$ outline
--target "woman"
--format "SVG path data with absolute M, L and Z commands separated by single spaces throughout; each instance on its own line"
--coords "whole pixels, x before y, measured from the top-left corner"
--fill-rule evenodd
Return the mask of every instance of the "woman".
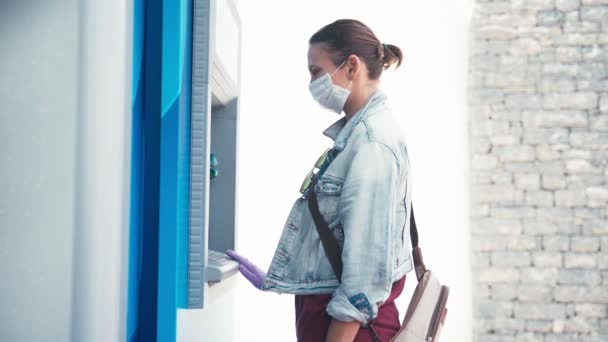
M 304 181 L 300 190 L 302 196 L 296 200 L 287 219 L 268 272 L 263 272 L 244 257 L 231 250 L 226 251 L 229 256 L 240 262 L 240 271 L 252 284 L 261 290 L 295 294 L 296 320 L 296 333 L 300 342 L 332 341 L 389 341 L 401 326 L 394 300 L 402 292 L 406 274 L 413 269 L 409 232 L 409 212 L 411 204 L 410 165 L 402 131 L 394 115 L 386 104 L 386 95 L 378 88 L 382 71 L 393 64 L 401 65 L 402 53 L 397 46 L 381 43 L 369 27 L 356 20 L 338 20 L 317 31 L 309 40 L 308 63 L 311 79 L 309 86 L 313 98 L 328 110 L 345 115 L 322 133 L 334 140 L 333 148 L 327 150 L 319 159 Z M 319 210 L 340 247 L 343 266 L 340 278 L 336 275 L 322 245 L 308 202 L 312 190 L 316 194 Z

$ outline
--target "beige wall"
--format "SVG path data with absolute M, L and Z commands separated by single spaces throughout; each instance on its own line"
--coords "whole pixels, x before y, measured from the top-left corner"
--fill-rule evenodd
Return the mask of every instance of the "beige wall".
M 472 227 L 475 298 L 475 336 L 477 341 L 608 341 L 608 80 L 608 0 L 537 0 L 532 1 L 478 1 L 472 28 L 474 35 L 471 51 L 471 103 Z

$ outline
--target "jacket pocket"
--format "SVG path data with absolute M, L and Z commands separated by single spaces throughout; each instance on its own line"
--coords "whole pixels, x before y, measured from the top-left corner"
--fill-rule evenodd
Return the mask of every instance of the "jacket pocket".
M 303 210 L 307 208 L 300 203 L 297 199 L 296 202 L 292 208 L 284 225 L 279 241 L 277 245 L 269 271 L 274 278 L 278 279 L 282 279 L 287 264 L 292 264 L 294 258 L 297 260 L 301 245 L 301 240 L 303 236 L 301 227 L 303 218 Z
M 319 205 L 319 209 L 328 223 L 331 223 L 331 217 L 326 217 L 335 214 L 338 206 L 338 203 L 342 188 L 343 181 L 333 177 L 325 176 L 325 175 L 316 182 L 314 191 L 317 195 Z

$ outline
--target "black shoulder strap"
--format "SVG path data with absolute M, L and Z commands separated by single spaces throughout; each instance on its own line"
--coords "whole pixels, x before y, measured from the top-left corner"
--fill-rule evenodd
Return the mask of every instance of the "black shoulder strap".
M 414 263 L 414 267 L 418 281 L 422 280 L 422 277 L 427 270 L 423 260 L 421 250 L 419 246 L 419 241 L 418 232 L 415 220 L 414 213 L 413 202 L 411 203 L 410 218 L 410 233 L 412 248 L 412 255 Z
M 319 210 L 316 195 L 314 188 L 310 188 L 308 199 L 308 206 L 311 212 L 316 228 L 324 249 L 332 267 L 339 281 L 341 281 L 342 267 L 341 252 L 337 241 L 331 233 L 327 224 Z M 421 252 L 418 246 L 419 241 L 417 227 L 415 221 L 413 208 L 413 204 L 412 202 L 410 213 L 410 233 L 412 248 L 412 254 L 414 261 L 414 266 L 418 280 L 420 280 L 426 269 L 423 261 Z
M 312 187 L 308 199 L 308 206 L 311 212 L 316 228 L 324 249 L 338 280 L 341 281 L 342 267 L 341 252 L 337 241 L 331 233 L 327 224 L 319 210 L 316 194 Z
M 414 216 L 413 203 L 412 201 L 411 205 L 410 216 L 410 235 L 412 247 L 414 249 L 418 247 L 418 245 L 419 241 L 417 228 Z

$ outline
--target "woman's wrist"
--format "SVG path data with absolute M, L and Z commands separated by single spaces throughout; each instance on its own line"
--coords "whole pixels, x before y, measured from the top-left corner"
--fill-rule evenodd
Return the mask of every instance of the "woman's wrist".
M 361 323 L 358 321 L 343 322 L 332 318 L 328 331 L 328 333 L 325 342 L 352 342 L 360 329 Z

